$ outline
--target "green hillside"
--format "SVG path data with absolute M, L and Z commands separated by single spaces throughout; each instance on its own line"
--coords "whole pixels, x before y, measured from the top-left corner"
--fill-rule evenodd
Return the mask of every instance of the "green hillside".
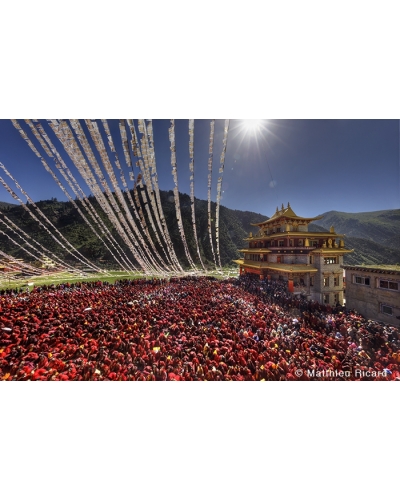
M 88 227 L 77 210 L 71 202 L 61 202 L 54 199 L 37 202 L 37 206 L 71 244 L 84 256 L 97 263 L 104 261 L 115 267 L 114 260 L 101 241 Z M 238 249 L 243 248 L 243 240 L 252 229 L 250 223 L 267 219 L 265 215 L 234 210 L 220 206 L 220 252 L 222 265 L 230 265 L 232 260 L 240 257 Z M 9 224 L 4 218 L 5 216 L 50 251 L 72 265 L 77 261 L 51 237 L 27 212 L 21 205 L 14 205 L 2 210 L 3 214 L 0 218 Z M 167 225 L 176 254 L 184 266 L 189 267 L 182 241 L 180 237 L 172 191 L 161 191 L 160 194 Z M 214 265 L 208 230 L 208 220 L 207 201 L 201 200 L 195 200 L 197 234 L 202 261 L 209 267 L 213 269 Z M 189 194 L 180 194 L 181 211 L 185 234 L 190 253 L 195 263 L 199 264 L 191 217 L 191 204 Z M 21 249 L 4 234 L 0 233 L 0 244 L 2 251 L 27 261 L 36 260 Z M 129 251 L 107 217 L 99 207 L 95 198 L 91 196 L 89 200 L 111 232 L 116 240 L 132 259 Z M 25 241 L 6 228 L 4 224 L 0 224 L 0 229 L 25 248 L 32 251 Z M 212 229 L 214 252 L 216 252 L 215 227 L 215 216 L 216 204 L 212 203 L 211 209 L 213 214 Z M 145 216 L 151 236 L 155 242 L 154 234 L 149 222 Z M 81 202 L 76 202 L 86 216 L 87 212 L 82 208 Z M 156 242 L 157 248 L 162 255 L 161 246 Z M 143 204 L 142 209 L 146 215 L 146 211 Z
M 336 232 L 345 234 L 348 237 L 360 238 L 372 241 L 384 246 L 396 249 L 400 248 L 400 209 L 395 209 L 391 210 L 386 210 L 369 212 L 351 213 L 332 211 L 322 214 L 323 218 L 320 222 L 320 225 L 328 228 L 333 225 Z
M 11 208 L 16 206 L 18 205 L 6 202 L 0 201 L 0 210 L 7 211 Z

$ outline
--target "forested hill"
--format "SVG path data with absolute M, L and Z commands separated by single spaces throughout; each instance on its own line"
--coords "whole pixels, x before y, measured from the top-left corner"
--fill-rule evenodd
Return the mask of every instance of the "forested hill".
M 392 210 L 386 210 L 369 212 L 351 213 L 332 211 L 322 214 L 323 218 L 320 223 L 323 227 L 328 228 L 333 225 L 336 232 L 343 233 L 348 237 L 360 238 L 372 241 L 385 247 L 400 248 L 400 209 L 394 209 Z
M 71 202 L 61 202 L 54 199 L 37 202 L 38 207 L 67 240 L 85 256 L 97 263 L 106 262 L 111 266 L 115 266 L 114 260 L 103 244 L 83 220 L 78 211 Z M 250 223 L 265 220 L 267 215 L 228 209 L 220 206 L 220 253 L 222 265 L 232 265 L 232 260 L 240 257 L 238 249 L 243 248 L 243 240 L 253 229 Z M 9 225 L 5 217 L 12 221 L 26 233 L 65 261 L 76 264 L 76 260 L 61 247 L 49 233 L 39 226 L 21 205 L 14 205 L 0 202 L 0 221 L 4 221 Z M 214 268 L 214 263 L 208 229 L 208 214 L 207 201 L 196 199 L 195 205 L 197 234 L 201 256 L 207 267 Z M 177 222 L 173 191 L 160 191 L 164 214 L 175 251 L 183 265 L 188 265 Z M 18 243 L 30 251 L 33 251 L 25 242 L 3 224 L 0 224 L 0 230 L 7 234 L 0 233 L 0 248 L 5 252 L 26 261 L 35 260 L 14 242 Z M 180 204 L 185 235 L 190 253 L 195 263 L 199 265 L 191 215 L 191 203 L 189 195 L 180 194 Z M 89 196 L 90 203 L 97 211 L 116 239 L 129 255 L 129 251 L 98 204 L 94 196 Z M 216 255 L 215 222 L 216 204 L 211 202 L 213 247 Z M 145 218 L 154 241 L 156 240 L 150 222 Z M 80 202 L 76 201 L 83 213 L 87 214 Z M 158 244 L 156 243 L 158 250 L 163 253 Z M 142 206 L 144 214 L 146 207 Z M 54 236 L 58 237 L 53 229 Z
M 384 211 L 355 214 L 349 214 L 342 212 L 327 212 L 319 222 L 319 226 L 311 224 L 310 231 L 327 230 L 333 224 L 337 233 L 346 234 L 346 247 L 356 249 L 353 253 L 345 256 L 344 260 L 346 264 L 395 264 L 400 262 L 399 226 L 400 210 L 388 210 Z M 115 267 L 115 263 L 102 242 L 89 228 L 71 202 L 61 202 L 54 199 L 37 202 L 39 208 L 54 225 L 83 255 L 96 262 Z M 220 252 L 222 265 L 231 265 L 232 260 L 240 257 L 238 250 L 247 245 L 243 240 L 254 228 L 250 224 L 266 220 L 268 216 L 264 214 L 230 209 L 220 206 Z M 72 264 L 77 263 L 21 206 L 0 202 L 0 221 L 4 221 L 6 217 L 47 248 Z M 210 268 L 214 267 L 208 229 L 208 219 L 207 200 L 195 200 L 197 234 L 202 261 Z M 181 262 L 188 265 L 180 235 L 176 218 L 175 204 L 172 191 L 161 191 L 160 194 L 168 228 L 176 253 Z M 31 251 L 30 247 L 20 238 L 2 223 L 0 229 L 11 238 L 0 232 L 0 247 L 2 251 L 27 261 L 33 261 L 32 257 L 10 240 L 10 238 Z M 180 194 L 181 211 L 185 234 L 190 252 L 195 263 L 199 264 L 193 230 L 190 197 L 185 194 Z M 90 201 L 121 246 L 125 245 L 92 195 Z M 211 204 L 213 244 L 216 253 L 215 226 L 215 213 L 216 203 Z M 149 223 L 150 233 L 154 236 Z M 83 212 L 87 213 L 78 202 Z
M 9 208 L 17 206 L 17 205 L 11 203 L 0 201 L 0 210 L 8 210 Z
M 350 213 L 335 211 L 330 211 L 323 214 L 318 226 L 313 224 L 310 225 L 310 230 L 317 230 L 328 229 L 333 225 L 336 232 L 345 235 L 345 239 L 346 247 L 354 249 L 353 253 L 344 256 L 344 262 L 349 265 L 356 264 L 396 264 L 400 263 L 400 209 L 387 210 L 355 213 Z

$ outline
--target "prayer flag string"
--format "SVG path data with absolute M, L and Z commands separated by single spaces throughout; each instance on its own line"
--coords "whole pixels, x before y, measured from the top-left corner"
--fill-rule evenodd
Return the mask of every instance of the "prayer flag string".
M 156 211 L 158 208 L 161 222 L 161 231 L 163 232 L 165 240 L 169 249 L 171 257 L 177 269 L 183 272 L 183 270 L 176 255 L 169 233 L 164 214 L 159 191 L 154 145 L 152 121 L 148 119 L 148 129 L 144 120 L 139 120 L 142 124 L 143 131 L 142 144 L 142 153 L 144 146 L 145 153 L 145 157 L 148 163 L 147 168 L 151 167 L 151 173 L 150 186 L 154 187 L 156 206 Z
M 221 198 L 222 182 L 224 169 L 225 157 L 227 142 L 229 126 L 229 120 L 225 120 L 224 130 L 223 145 L 222 152 L 220 158 L 220 164 L 219 173 L 220 175 L 218 179 L 217 188 L 216 211 L 216 248 L 217 252 L 218 264 L 220 269 L 222 268 L 220 255 L 219 228 L 220 204 Z
M 36 211 L 46 222 L 61 239 L 65 242 L 67 246 L 61 243 L 61 241 L 53 235 L 53 233 L 42 223 L 40 223 L 42 227 L 44 227 L 56 242 L 65 249 L 65 250 L 76 258 L 81 262 L 87 265 L 98 272 L 101 269 L 94 265 L 79 252 L 60 232 L 43 213 L 40 209 L 23 189 L 2 163 L 0 161 L 0 167 L 10 178 L 14 182 L 16 186 L 26 198 Z M 39 220 L 26 206 L 17 196 L 16 198 L 25 208 L 38 222 Z M 5 187 L 5 181 L 0 177 L 2 185 Z M 69 249 L 70 247 L 72 251 Z
M 141 145 L 138 149 L 142 157 L 139 161 L 139 165 L 142 173 L 142 177 L 144 180 L 145 190 L 141 191 L 147 202 L 147 194 L 151 204 L 147 203 L 148 214 L 151 214 L 150 207 L 152 208 L 154 217 L 156 221 L 159 232 L 168 250 L 166 254 L 171 265 L 176 272 L 177 268 L 174 265 L 173 256 L 164 233 L 158 211 L 151 179 L 149 157 L 145 142 L 145 126 L 143 120 L 139 120 L 139 132 L 142 133 Z M 160 245 L 164 248 L 164 247 L 161 243 L 157 230 L 154 224 L 152 226 Z
M 128 233 L 131 239 L 136 246 L 136 249 L 141 256 L 141 260 L 146 266 L 149 271 L 157 271 L 161 271 L 157 264 L 152 257 L 142 236 L 139 231 L 126 203 L 125 199 L 118 184 L 113 168 L 109 160 L 101 134 L 97 124 L 94 120 L 85 120 L 92 138 L 99 153 L 104 167 L 108 175 L 116 195 L 121 207 L 125 213 L 125 216 L 122 211 L 120 216 L 127 221 Z M 136 234 L 136 236 L 131 232 L 130 226 Z M 144 251 L 139 244 L 138 239 L 144 248 Z M 151 259 L 154 263 L 149 263 Z
M 100 229 L 100 232 L 104 232 L 101 227 L 97 224 L 98 228 L 97 231 L 93 226 L 91 222 L 90 222 L 72 197 L 61 183 L 49 166 L 45 160 L 36 149 L 30 140 L 26 136 L 26 141 L 30 147 L 40 159 L 46 171 L 49 172 L 53 179 L 69 200 L 77 210 L 85 222 L 96 236 L 104 245 L 119 265 L 124 268 L 123 264 L 119 261 L 107 244 L 100 235 L 98 229 Z M 45 151 L 53 157 L 53 155 L 50 151 L 40 135 L 30 120 L 25 120 L 30 127 L 35 136 Z M 73 189 L 74 193 L 78 195 L 77 191 Z M 19 128 L 20 132 L 23 130 Z M 66 176 L 64 178 L 68 180 Z
M 214 248 L 212 234 L 212 228 L 211 205 L 211 198 L 212 176 L 213 154 L 214 136 L 215 120 L 211 120 L 210 125 L 210 137 L 209 141 L 208 162 L 208 191 L 207 198 L 208 204 L 207 202 L 208 210 L 208 230 L 210 242 L 215 267 L 217 270 L 217 266 Z
M 0 214 L 4 217 L 5 220 L 0 219 L 0 222 L 7 227 L 7 229 L 13 233 L 21 239 L 24 243 L 26 245 L 39 254 L 41 256 L 34 255 L 35 259 L 42 260 L 42 256 L 46 256 L 45 252 L 51 255 L 54 261 L 57 261 L 60 265 L 66 269 L 71 267 L 64 262 L 56 255 L 51 252 L 33 238 L 27 234 L 12 221 L 4 214 L 0 210 Z M 26 246 L 21 246 L 22 249 L 32 255 L 25 247 Z M 36 245 L 36 247 L 31 244 L 28 240 L 33 241 Z M 41 251 L 37 248 L 39 247 L 43 250 Z M 17 232 L 17 229 L 21 233 Z M 10 238 L 8 234 L 6 236 Z M 7 223 L 9 221 L 10 225 Z
M 193 269 L 197 270 L 197 269 L 190 255 L 184 230 L 182 219 L 180 204 L 178 182 L 177 166 L 176 157 L 175 134 L 175 120 L 171 119 L 170 121 L 171 125 L 169 129 L 169 134 L 171 157 L 172 174 L 175 186 L 173 190 L 174 196 L 176 217 L 179 231 L 183 244 L 185 253 L 188 260 L 189 264 Z
M 197 252 L 203 271 L 205 268 L 203 262 L 201 258 L 200 250 L 198 241 L 196 223 L 195 210 L 194 187 L 194 120 L 189 118 L 189 153 L 190 161 L 189 159 L 190 181 L 190 189 L 191 209 L 193 229 L 194 239 L 196 244 Z
M 150 270 L 128 237 L 131 233 L 130 229 L 117 204 L 99 167 L 92 151 L 81 126 L 78 120 L 71 120 L 71 124 L 84 151 L 89 161 L 96 172 L 104 188 L 110 203 L 108 203 L 96 180 L 84 158 L 67 123 L 54 121 L 50 123 L 54 131 L 85 181 L 109 218 L 143 270 L 147 273 Z M 110 204 L 118 216 L 118 220 L 112 210 Z M 126 231 L 122 229 L 121 222 L 124 226 Z
M 146 152 L 141 149 L 133 122 L 132 120 L 128 120 L 129 127 L 132 138 L 132 147 L 133 155 L 138 157 L 136 164 L 139 168 L 142 176 L 139 186 L 146 186 L 141 191 L 141 193 L 148 217 L 157 240 L 169 264 L 171 271 L 179 272 L 177 267 L 173 262 L 171 254 L 166 252 L 164 245 L 161 242 L 159 235 L 155 226 L 150 208 L 150 206 L 153 208 L 154 215 L 160 230 L 160 234 L 163 236 L 164 244 L 168 247 L 165 237 L 162 232 L 161 223 L 158 216 L 158 212 L 155 206 L 154 199 L 154 195 L 150 178 L 149 178 L 147 165 L 144 160 Z M 143 133 L 143 127 L 139 119 L 139 131 Z M 149 193 L 150 201 L 150 205 L 147 196 L 146 191 Z
M 140 209 L 139 214 L 133 199 L 125 178 L 123 170 L 121 167 L 117 153 L 114 144 L 110 130 L 108 126 L 107 120 L 102 120 L 102 122 L 106 132 L 110 148 L 115 154 L 115 162 L 120 173 L 120 178 L 135 216 L 139 222 L 142 230 L 146 236 L 155 256 L 164 267 L 165 263 L 156 248 L 153 240 L 150 235 L 140 207 L 140 201 L 139 204 Z M 129 160 L 128 166 L 132 167 L 132 163 L 130 160 L 129 147 L 125 127 L 120 121 L 120 127 L 121 139 L 124 146 L 125 158 Z M 150 253 L 146 244 L 146 250 Z
M 36 129 L 47 143 L 51 151 L 51 155 L 54 159 L 55 165 L 57 169 L 61 174 L 74 193 L 77 198 L 82 204 L 97 224 L 101 232 L 109 242 L 124 263 L 121 267 L 127 270 L 132 269 L 132 263 L 131 263 L 123 250 L 119 250 L 120 245 L 116 241 L 112 234 L 90 202 L 77 181 L 62 158 L 41 125 L 37 123 L 34 130 Z M 41 137 L 35 134 L 40 143 Z M 46 152 L 49 149 L 43 145 Z M 119 263 L 119 262 L 111 252 L 115 260 Z M 18 125 L 13 124 L 18 128 Z

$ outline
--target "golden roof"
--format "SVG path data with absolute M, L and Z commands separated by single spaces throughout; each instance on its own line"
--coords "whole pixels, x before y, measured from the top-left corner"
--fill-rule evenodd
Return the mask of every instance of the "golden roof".
M 300 220 L 310 222 L 314 220 L 319 220 L 323 218 L 322 216 L 311 218 L 297 216 L 292 209 L 289 203 L 286 208 L 282 205 L 281 209 L 276 208 L 276 211 L 272 217 L 263 222 L 257 223 L 251 223 L 252 226 L 260 226 L 268 223 L 277 221 L 281 218 L 295 220 Z
M 343 234 L 334 233 L 332 237 L 332 233 L 327 231 L 323 232 L 299 231 L 286 231 L 284 232 L 280 232 L 272 233 L 268 235 L 260 236 L 255 235 L 255 236 L 243 238 L 243 241 L 261 241 L 268 240 L 289 238 L 296 237 L 302 237 L 307 238 L 310 240 L 324 237 L 339 238 L 343 238 L 346 236 Z
M 328 253 L 326 254 L 333 253 L 350 253 L 354 252 L 354 249 L 347 249 L 343 247 L 342 248 L 338 247 L 339 248 L 334 247 L 330 248 L 329 247 L 323 248 L 325 247 L 320 247 L 319 248 L 315 248 L 309 252 L 312 253 Z M 314 247 L 310 247 L 308 248 L 312 248 Z
M 263 248 L 247 248 L 243 249 L 240 249 L 239 252 L 254 253 L 259 254 L 268 253 L 272 253 L 272 251 L 271 249 Z

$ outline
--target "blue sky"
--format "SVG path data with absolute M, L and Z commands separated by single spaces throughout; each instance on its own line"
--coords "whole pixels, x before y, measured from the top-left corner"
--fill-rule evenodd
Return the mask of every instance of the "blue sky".
M 230 124 L 222 188 L 223 192 L 221 203 L 229 208 L 252 211 L 270 215 L 278 205 L 289 203 L 299 215 L 312 216 L 331 210 L 357 212 L 399 208 L 399 120 L 263 120 L 258 131 L 247 130 L 245 120 L 233 119 Z M 65 196 L 14 127 L 9 119 L 0 121 L 0 160 L 34 201 L 54 197 L 65 201 Z M 195 120 L 195 196 L 200 199 L 207 199 L 207 167 L 210 120 Z M 174 187 L 171 171 L 168 131 L 169 120 L 153 120 L 159 188 L 168 190 Z M 179 190 L 189 194 L 188 119 L 175 121 Z M 214 144 L 212 199 L 216 200 L 216 187 L 222 144 L 224 120 L 216 120 Z M 40 121 L 67 163 L 74 172 L 83 190 L 90 195 L 89 190 L 44 119 Z M 108 121 L 127 179 L 129 168 L 125 165 L 117 119 Z M 23 120 L 18 121 L 53 169 L 54 161 L 47 157 Z M 0 185 L 0 200 L 14 202 L 5 189 Z

